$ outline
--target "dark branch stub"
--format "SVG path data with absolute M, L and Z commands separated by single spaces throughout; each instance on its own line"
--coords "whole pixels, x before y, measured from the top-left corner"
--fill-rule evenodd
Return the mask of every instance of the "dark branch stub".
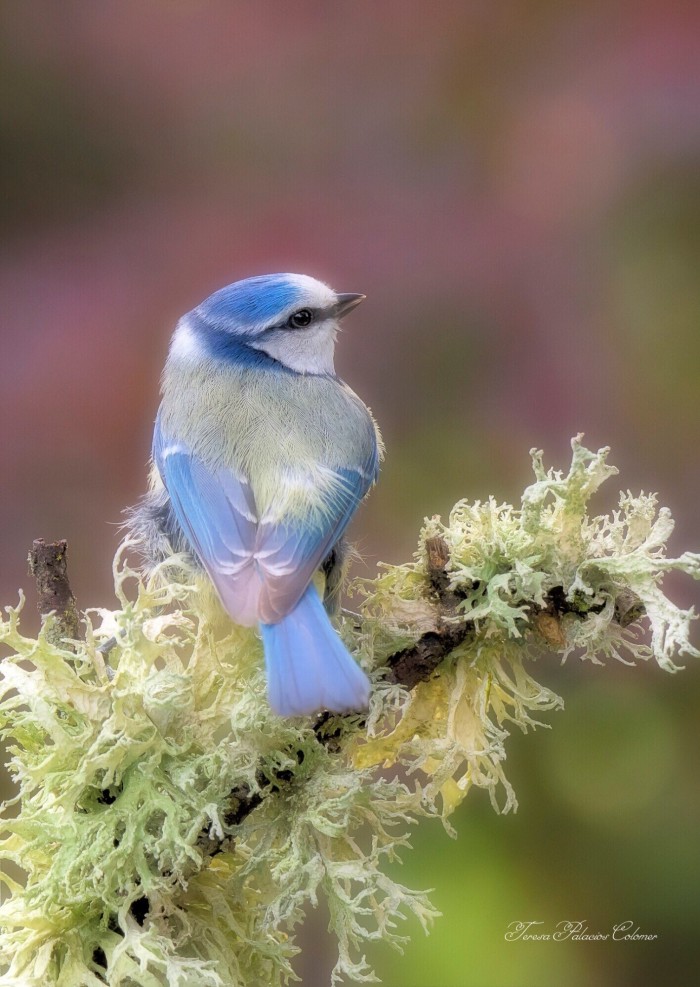
M 646 609 L 642 601 L 637 594 L 630 589 L 623 589 L 618 594 L 615 600 L 615 612 L 614 619 L 624 628 L 637 621 L 646 614 Z
M 592 604 L 579 594 L 572 599 L 567 596 L 563 586 L 559 585 L 549 590 L 545 598 L 545 607 L 533 604 L 530 608 L 530 618 L 532 625 L 544 641 L 551 649 L 560 650 L 566 647 L 567 639 L 562 626 L 562 618 L 571 614 L 582 621 L 591 613 L 596 614 L 601 613 L 605 606 L 604 602 Z M 646 609 L 640 597 L 631 589 L 623 588 L 615 595 L 613 620 L 625 629 L 646 615 Z
M 449 546 L 443 536 L 437 535 L 426 539 L 427 572 L 431 590 L 437 597 L 440 606 L 441 616 L 434 630 L 424 633 L 415 644 L 390 656 L 387 662 L 390 669 L 388 679 L 409 689 L 430 678 L 445 657 L 466 640 L 473 630 L 472 624 L 462 617 L 457 622 L 454 618 L 458 617 L 458 604 L 465 598 L 464 594 L 450 588 L 448 569 L 450 558 Z
M 444 658 L 466 639 L 472 630 L 471 625 L 464 623 L 446 626 L 434 631 L 427 632 L 412 646 L 396 653 L 389 658 L 387 663 L 391 669 L 388 679 L 411 690 L 420 682 L 430 678 Z
M 427 571 L 431 587 L 435 592 L 443 609 L 447 613 L 455 612 L 459 603 L 465 598 L 463 593 L 450 589 L 450 578 L 448 572 L 450 557 L 449 547 L 445 539 L 440 534 L 426 539 L 425 546 L 427 561 Z
M 69 647 L 66 641 L 80 638 L 80 625 L 76 601 L 71 589 L 68 577 L 66 560 L 67 546 L 66 540 L 49 543 L 40 538 L 33 542 L 28 558 L 30 574 L 35 578 L 38 599 L 37 606 L 43 622 L 50 613 L 54 612 L 55 622 L 48 632 L 47 637 L 54 644 Z

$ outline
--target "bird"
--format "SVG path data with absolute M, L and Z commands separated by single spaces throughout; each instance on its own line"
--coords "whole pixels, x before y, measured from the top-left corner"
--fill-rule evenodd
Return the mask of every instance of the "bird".
M 307 275 L 284 273 L 246 277 L 214 292 L 177 322 L 161 379 L 161 402 L 155 421 L 148 492 L 131 512 L 128 524 L 152 566 L 174 552 L 186 552 L 213 585 L 222 606 L 234 624 L 258 628 L 262 639 L 269 705 L 279 717 L 306 716 L 318 711 L 345 713 L 367 709 L 371 684 L 336 632 L 329 616 L 338 610 L 338 594 L 347 552 L 344 533 L 355 511 L 377 479 L 384 448 L 380 431 L 369 408 L 334 371 L 334 349 L 340 322 L 367 297 L 360 293 L 337 293 L 325 283 Z M 316 584 L 325 579 L 323 599 Z

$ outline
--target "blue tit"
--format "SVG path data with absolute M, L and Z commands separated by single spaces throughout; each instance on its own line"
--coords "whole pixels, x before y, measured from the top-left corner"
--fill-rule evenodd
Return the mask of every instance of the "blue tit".
M 335 631 L 314 582 L 317 571 L 324 570 L 333 587 L 343 549 L 343 535 L 358 505 L 377 478 L 382 449 L 382 439 L 369 409 L 334 372 L 334 347 L 340 321 L 366 297 L 360 294 L 338 294 L 325 284 L 305 275 L 277 274 L 247 278 L 214 293 L 180 320 L 174 333 L 162 378 L 162 399 L 154 431 L 150 492 L 132 514 L 131 524 L 153 562 L 172 551 L 188 550 L 210 579 L 228 615 L 239 625 L 259 626 L 264 648 L 269 701 L 273 710 L 283 716 L 305 715 L 323 709 L 338 713 L 366 709 L 371 685 Z

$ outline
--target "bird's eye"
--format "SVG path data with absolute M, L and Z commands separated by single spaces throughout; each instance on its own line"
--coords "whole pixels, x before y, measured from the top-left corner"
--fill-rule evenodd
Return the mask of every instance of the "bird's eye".
M 307 308 L 303 308 L 289 317 L 287 325 L 291 328 L 303 328 L 308 326 L 311 322 L 313 318 L 313 314 L 311 310 Z

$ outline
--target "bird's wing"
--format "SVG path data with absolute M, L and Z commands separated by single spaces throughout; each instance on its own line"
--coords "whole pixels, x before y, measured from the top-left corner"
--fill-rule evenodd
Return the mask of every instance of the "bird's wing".
M 277 515 L 272 510 L 260 519 L 248 478 L 226 469 L 211 470 L 181 442 L 169 441 L 157 421 L 154 439 L 154 458 L 178 521 L 213 582 L 228 612 L 236 622 L 248 625 L 258 622 L 276 623 L 297 604 L 316 571 L 345 529 L 358 504 L 376 478 L 378 455 L 375 441 L 368 445 L 366 460 L 356 468 L 326 470 L 329 494 L 322 511 L 309 511 L 305 517 L 296 517 L 287 512 Z M 286 483 L 284 475 L 279 479 L 282 486 Z
M 260 599 L 260 619 L 266 623 L 276 623 L 297 604 L 315 573 L 344 531 L 363 497 L 376 478 L 378 464 L 375 446 L 360 467 L 333 469 L 323 513 L 315 512 L 302 519 L 292 516 L 267 519 L 263 516 L 259 526 L 256 550 L 256 561 L 260 572 L 264 574 L 264 586 Z

